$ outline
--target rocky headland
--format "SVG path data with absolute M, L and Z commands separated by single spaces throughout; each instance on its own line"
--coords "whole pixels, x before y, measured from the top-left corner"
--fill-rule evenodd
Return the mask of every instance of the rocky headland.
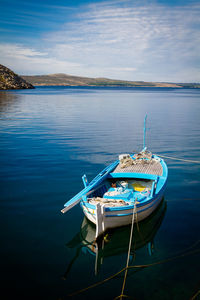
M 16 74 L 11 70 L 8 68 L 0 64 L 0 90 L 15 89 L 33 89 L 34 87 L 33 85 L 27 82 L 27 81 Z

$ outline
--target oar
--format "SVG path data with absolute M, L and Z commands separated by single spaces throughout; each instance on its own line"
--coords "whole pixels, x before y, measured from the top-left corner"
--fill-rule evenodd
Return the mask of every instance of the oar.
M 98 186 L 99 188 L 99 185 L 118 164 L 118 160 L 112 164 L 107 167 L 92 180 L 89 185 L 84 188 L 84 189 L 74 196 L 74 197 L 64 204 L 65 207 L 60 211 L 63 213 L 65 213 L 80 202 L 83 196 L 88 195 L 94 192 L 95 188 L 96 187 Z
M 63 213 L 65 213 L 66 212 L 79 203 L 84 195 L 88 195 L 92 193 L 93 191 L 94 193 L 94 185 L 91 186 L 89 185 L 77 194 L 74 197 L 64 204 L 65 207 L 60 211 Z

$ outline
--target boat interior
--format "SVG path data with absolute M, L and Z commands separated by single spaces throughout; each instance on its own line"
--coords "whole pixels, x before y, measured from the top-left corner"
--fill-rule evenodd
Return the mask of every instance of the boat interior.
M 98 202 L 103 203 L 107 206 L 115 206 L 132 205 L 136 201 L 140 203 L 146 200 L 151 194 L 153 186 L 154 180 L 146 179 L 120 178 L 111 178 L 113 179 L 108 179 L 102 183 L 97 190 L 90 194 L 87 200 L 90 204 L 94 204 Z

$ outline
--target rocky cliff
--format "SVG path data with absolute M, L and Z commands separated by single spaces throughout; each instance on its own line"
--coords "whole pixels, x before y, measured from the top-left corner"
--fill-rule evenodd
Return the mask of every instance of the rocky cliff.
M 6 67 L 0 64 L 0 90 L 15 89 L 30 89 L 35 88 L 31 84 L 27 82 L 22 78 Z

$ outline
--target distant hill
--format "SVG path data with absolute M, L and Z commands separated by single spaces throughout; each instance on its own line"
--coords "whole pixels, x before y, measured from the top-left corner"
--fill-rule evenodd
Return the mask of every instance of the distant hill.
M 15 89 L 28 89 L 35 88 L 30 83 L 26 82 L 27 81 L 16 74 L 11 70 L 4 66 L 0 64 L 0 90 Z
M 87 77 L 73 76 L 65 74 L 59 73 L 61 74 L 40 75 L 28 76 L 22 76 L 22 77 L 33 85 L 36 86 L 92 86 L 115 87 L 172 87 L 177 88 L 188 87 L 192 87 L 200 88 L 200 84 L 195 84 L 191 83 L 187 84 L 177 83 L 153 82 L 133 81 L 118 80 L 105 78 L 91 78 Z

